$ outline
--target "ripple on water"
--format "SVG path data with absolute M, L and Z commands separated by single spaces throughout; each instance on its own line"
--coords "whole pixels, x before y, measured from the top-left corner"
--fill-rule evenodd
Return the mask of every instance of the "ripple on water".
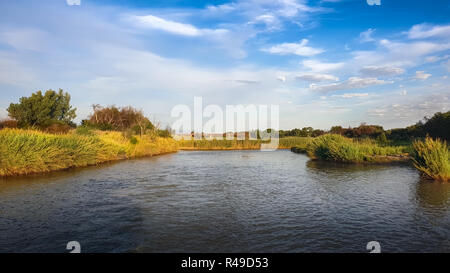
M 412 167 L 404 166 L 369 166 L 334 164 L 311 161 L 305 156 L 285 151 L 268 152 L 252 151 L 215 151 L 207 152 L 185 151 L 165 156 L 126 161 L 47 175 L 4 180 L 0 181 L 0 252 L 64 252 L 67 241 L 78 240 L 85 252 L 311 252 L 366 252 L 365 247 L 368 241 L 376 240 L 382 244 L 383 251 L 431 252 L 441 251 L 450 252 L 450 184 L 423 182 Z

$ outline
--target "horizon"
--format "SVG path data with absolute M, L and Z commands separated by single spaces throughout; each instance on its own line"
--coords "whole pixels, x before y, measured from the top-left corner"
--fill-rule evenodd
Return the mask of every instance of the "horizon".
M 401 128 L 415 124 L 426 116 L 450 110 L 450 17 L 450 4 L 445 1 L 434 1 L 432 5 L 424 6 L 421 1 L 381 1 L 381 5 L 369 5 L 366 0 L 276 1 L 196 1 L 192 3 L 177 1 L 137 1 L 59 0 L 37 1 L 21 0 L 1 3 L 0 18 L 0 118 L 6 118 L 8 105 L 36 91 L 61 88 L 72 96 L 71 104 L 77 108 L 77 123 L 89 116 L 92 104 L 125 106 L 129 105 L 141 109 L 152 118 L 161 121 L 162 128 L 176 120 L 170 117 L 171 109 L 179 104 L 192 105 L 194 96 L 201 96 L 207 104 L 225 105 L 272 104 L 280 105 L 280 130 L 309 127 L 328 131 L 332 126 L 355 127 L 363 123 L 379 125 L 386 129 Z

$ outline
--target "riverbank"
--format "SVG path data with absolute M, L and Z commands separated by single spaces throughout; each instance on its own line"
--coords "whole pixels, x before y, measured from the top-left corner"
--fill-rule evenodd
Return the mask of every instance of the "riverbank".
M 50 134 L 32 130 L 10 129 L 4 129 L 0 131 L 0 176 L 12 176 L 43 173 L 77 167 L 81 167 L 100 164 L 106 162 L 141 157 L 158 155 L 178 151 L 178 145 L 176 141 L 171 138 L 163 138 L 149 135 L 126 137 L 121 132 L 107 131 L 90 131 L 89 134 L 79 134 L 75 131 L 65 134 Z
M 450 181 L 450 152 L 446 142 L 438 139 L 434 140 L 430 138 L 423 140 L 418 140 L 410 145 L 395 146 L 381 145 L 375 141 L 370 139 L 362 140 L 351 139 L 335 134 L 328 134 L 313 139 L 309 144 L 291 147 L 291 151 L 295 153 L 307 154 L 311 159 L 354 164 L 382 164 L 405 163 L 413 164 L 424 178 L 433 180 L 446 182 Z
M 256 140 L 239 140 L 235 139 L 231 140 L 223 139 L 219 140 L 215 139 L 210 140 L 206 139 L 200 140 L 195 140 L 178 140 L 179 144 L 180 150 L 258 150 L 261 148 L 261 144 L 268 143 L 270 141 Z M 279 141 L 278 149 L 290 149 L 296 146 L 305 145 L 310 142 L 313 138 L 305 137 L 287 137 L 283 138 L 280 138 Z
M 328 134 L 313 139 L 309 144 L 296 146 L 291 148 L 291 152 L 307 154 L 312 159 L 348 163 L 381 163 L 404 162 L 410 161 L 409 151 L 412 149 L 408 146 L 383 146 L 370 139 L 362 140 L 349 139 L 340 135 Z

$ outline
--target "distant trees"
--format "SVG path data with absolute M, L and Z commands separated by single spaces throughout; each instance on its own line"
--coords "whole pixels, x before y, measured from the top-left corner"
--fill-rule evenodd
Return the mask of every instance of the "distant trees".
M 383 132 L 384 134 L 384 130 L 382 126 L 374 125 L 368 125 L 364 123 L 363 122 L 360 126 L 353 128 L 349 128 L 344 130 L 343 134 L 348 137 L 353 138 L 375 138 L 379 137 Z
M 9 117 L 17 121 L 18 127 L 37 127 L 43 129 L 50 127 L 56 127 L 60 126 L 69 127 L 69 125 L 74 125 L 73 120 L 76 116 L 76 108 L 72 108 L 70 104 L 70 96 L 68 93 L 64 93 L 60 88 L 58 92 L 52 90 L 48 90 L 43 94 L 41 90 L 34 93 L 29 97 L 24 97 L 20 98 L 19 103 L 11 103 L 7 109 Z
M 319 129 L 315 129 L 311 127 L 305 127 L 301 129 L 296 128 L 291 130 L 280 130 L 279 132 L 279 136 L 282 137 L 296 136 L 299 137 L 314 137 L 319 136 L 325 133 L 324 131 Z
M 333 134 L 337 134 L 342 135 L 345 133 L 345 129 L 341 126 L 334 126 L 330 129 L 329 133 Z
M 439 138 L 445 140 L 450 141 L 450 111 L 443 113 L 439 112 L 434 114 L 434 116 L 430 118 L 425 118 L 425 122 L 423 125 L 423 131 L 431 137 L 435 138 Z
M 114 130 L 123 131 L 129 129 L 136 131 L 139 135 L 145 134 L 146 130 L 150 129 L 154 129 L 154 126 L 147 117 L 144 116 L 142 110 L 138 110 L 130 106 L 124 107 L 108 106 L 110 107 L 103 107 L 97 104 L 92 105 L 93 112 L 88 118 L 88 120 L 83 120 L 83 125 L 92 126 L 102 130 Z
M 384 130 L 383 126 L 375 125 L 367 125 L 365 122 L 356 127 L 343 128 L 342 126 L 332 126 L 330 130 L 326 131 L 321 130 L 310 127 L 305 127 L 301 129 L 296 128 L 291 130 L 279 130 L 279 136 L 282 137 L 296 136 L 305 137 L 316 137 L 326 133 L 342 135 L 351 138 L 370 138 L 375 139 L 380 143 L 387 143 L 390 141 L 410 141 L 417 138 L 423 138 L 427 136 L 434 138 L 439 138 L 443 140 L 450 141 L 450 111 L 445 113 L 437 112 L 431 117 L 425 117 L 423 121 L 419 121 L 414 125 L 403 128 Z
M 425 117 L 424 121 L 420 121 L 414 125 L 405 128 L 391 129 L 386 132 L 389 139 L 396 140 L 404 140 L 408 141 L 415 138 L 423 138 L 427 136 L 434 138 L 438 138 L 442 140 L 450 141 L 450 111 L 443 113 L 439 112 L 435 113 L 432 117 Z

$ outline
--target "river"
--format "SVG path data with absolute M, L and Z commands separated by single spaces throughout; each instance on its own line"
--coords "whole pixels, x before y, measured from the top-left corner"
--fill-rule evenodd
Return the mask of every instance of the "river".
M 93 167 L 57 172 L 50 174 L 0 180 L 0 252 L 68 252 L 65 245 L 70 241 L 79 241 L 82 252 L 368 252 L 365 245 L 370 241 L 379 241 L 382 252 L 450 252 L 450 183 L 432 183 L 421 179 L 415 169 L 409 165 L 377 166 L 345 165 L 311 161 L 304 155 L 279 150 L 274 152 L 248 151 L 186 151 L 160 156 L 119 162 Z

